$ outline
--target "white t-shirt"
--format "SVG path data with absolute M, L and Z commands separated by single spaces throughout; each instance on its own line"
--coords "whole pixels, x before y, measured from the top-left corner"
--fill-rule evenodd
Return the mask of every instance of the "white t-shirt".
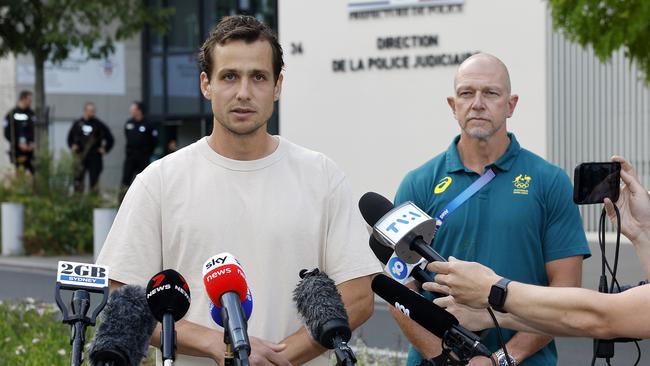
M 221 252 L 229 252 L 238 258 L 243 268 L 253 295 L 254 307 L 249 323 L 248 334 L 277 343 L 303 326 L 292 301 L 292 292 L 299 280 L 299 270 L 319 267 L 337 283 L 379 272 L 382 268 L 367 244 L 368 234 L 343 173 L 330 159 L 320 153 L 308 150 L 280 137 L 279 145 L 275 152 L 261 159 L 252 161 L 237 161 L 223 157 L 210 148 L 206 138 L 153 163 L 136 177 L 121 206 L 97 262 L 110 267 L 110 278 L 120 282 L 145 286 L 154 274 L 164 269 L 175 269 L 187 279 L 191 292 L 191 306 L 184 319 L 215 329 L 220 329 L 211 319 L 202 278 L 202 265 L 209 258 Z M 215 365 L 210 359 L 177 355 L 176 365 Z M 309 365 L 327 365 L 326 354 L 311 361 Z

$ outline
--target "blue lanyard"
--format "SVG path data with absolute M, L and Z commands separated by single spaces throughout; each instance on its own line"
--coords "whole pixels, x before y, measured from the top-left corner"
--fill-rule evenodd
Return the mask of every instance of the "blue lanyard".
M 446 218 L 461 205 L 477 192 L 491 181 L 495 176 L 495 174 L 492 169 L 488 169 L 481 177 L 474 182 L 450 202 L 446 205 L 443 209 L 436 217 L 436 230 L 438 229 Z

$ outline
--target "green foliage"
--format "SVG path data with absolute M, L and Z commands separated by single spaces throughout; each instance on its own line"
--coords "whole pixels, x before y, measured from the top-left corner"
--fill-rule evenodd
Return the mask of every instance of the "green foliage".
M 601 61 L 607 61 L 616 50 L 623 48 L 627 57 L 638 63 L 645 74 L 646 82 L 650 84 L 650 0 L 549 0 L 554 26 L 562 31 L 568 39 L 575 41 L 584 46 L 591 45 Z
M 23 302 L 3 302 L 0 306 L 0 353 L 2 357 L 0 364 L 10 366 L 69 365 L 70 361 L 69 328 L 61 323 L 58 309 L 52 304 L 39 304 L 30 299 Z
M 45 365 L 60 366 L 70 366 L 70 327 L 61 321 L 62 316 L 56 305 L 36 302 L 32 299 L 26 299 L 22 301 L 0 302 L 0 365 L 7 366 L 41 366 Z M 149 357 L 143 361 L 142 366 L 155 366 L 152 347 Z M 88 327 L 86 333 L 86 347 L 92 340 L 94 328 Z
M 352 348 L 357 358 L 357 366 L 400 366 L 406 364 L 406 359 L 402 354 L 402 352 L 386 349 L 369 349 L 363 341 L 359 337 Z M 333 353 L 329 363 L 335 366 L 336 359 Z
M 124 40 L 140 32 L 146 23 L 155 30 L 163 33 L 166 29 L 166 19 L 175 12 L 173 8 L 155 8 L 146 6 L 144 1 L 122 0 L 47 0 L 3 0 L 0 4 L 0 42 L 0 56 L 10 52 L 16 54 L 31 54 L 44 56 L 42 60 L 61 61 L 66 59 L 71 49 L 80 47 L 89 52 L 89 56 L 96 58 L 105 57 L 114 52 L 114 40 Z
M 114 197 L 110 200 L 104 198 L 97 193 L 85 194 L 77 194 L 72 191 L 72 157 L 64 152 L 58 162 L 54 162 L 46 147 L 39 150 L 35 164 L 36 173 L 34 177 L 20 172 L 16 177 L 8 177 L 0 189 L 0 201 L 5 202 L 17 202 L 25 205 L 24 218 L 25 223 L 23 242 L 27 254 L 52 255 L 74 254 L 76 255 L 92 253 L 93 238 L 92 217 L 94 207 L 108 207 L 114 205 Z

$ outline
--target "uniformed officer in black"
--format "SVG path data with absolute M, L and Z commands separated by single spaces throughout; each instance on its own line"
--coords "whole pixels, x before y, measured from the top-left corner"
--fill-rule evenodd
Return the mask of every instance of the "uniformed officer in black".
M 132 119 L 127 120 L 124 128 L 126 139 L 126 155 L 123 170 L 122 184 L 123 188 L 130 186 L 136 175 L 143 171 L 147 166 L 156 147 L 158 142 L 158 132 L 151 123 L 145 120 L 144 115 L 144 108 L 142 102 L 133 102 L 129 110 Z
M 32 99 L 32 92 L 28 91 L 21 91 L 19 95 L 17 106 L 7 113 L 4 120 L 4 134 L 10 145 L 9 153 L 11 162 L 15 165 L 17 169 L 24 169 L 34 173 L 34 168 L 32 164 L 34 153 L 34 129 L 36 118 L 34 111 L 31 109 Z
M 83 192 L 86 172 L 88 172 L 90 189 L 96 191 L 98 187 L 98 183 L 100 175 L 103 169 L 103 156 L 109 152 L 112 148 L 114 143 L 114 138 L 108 127 L 100 120 L 96 116 L 96 108 L 93 103 L 87 102 L 84 106 L 84 116 L 73 122 L 72 126 L 68 134 L 67 142 L 75 158 L 74 187 L 76 192 Z

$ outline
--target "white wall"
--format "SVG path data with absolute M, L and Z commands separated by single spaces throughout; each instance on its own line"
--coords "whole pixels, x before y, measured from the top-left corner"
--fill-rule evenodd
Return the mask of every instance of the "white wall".
M 452 91 L 455 66 L 440 66 L 424 69 L 388 70 L 336 73 L 332 71 L 332 60 L 387 56 L 456 53 L 471 51 L 489 52 L 501 58 L 509 68 L 514 92 L 521 96 L 518 107 L 508 124 L 523 146 L 543 156 L 546 152 L 546 102 L 545 3 L 541 1 L 503 0 L 466 0 L 462 11 L 454 13 L 383 17 L 379 19 L 349 19 L 346 0 L 283 0 L 279 5 L 279 34 L 285 54 L 286 70 L 280 108 L 280 133 L 291 140 L 309 148 L 323 152 L 335 160 L 347 174 L 357 195 L 373 190 L 392 198 L 399 183 L 406 173 L 445 149 L 459 130 L 445 99 Z M 421 35 L 438 34 L 438 47 L 392 50 L 379 50 L 376 45 L 377 37 Z M 292 54 L 291 43 L 302 43 L 303 54 Z

